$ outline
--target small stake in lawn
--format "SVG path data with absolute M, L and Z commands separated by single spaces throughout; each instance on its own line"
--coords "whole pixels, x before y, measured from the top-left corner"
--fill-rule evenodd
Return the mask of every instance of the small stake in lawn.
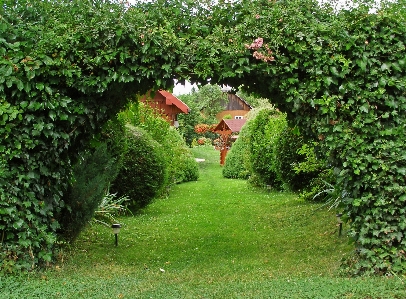
M 118 246 L 118 234 L 120 231 L 121 225 L 119 224 L 112 224 L 111 229 L 112 227 L 113 233 L 115 236 L 115 246 Z
M 342 234 L 342 218 L 341 220 L 342 213 L 337 213 L 339 214 L 336 214 L 338 225 L 339 223 L 339 234 L 337 235 L 341 236 Z

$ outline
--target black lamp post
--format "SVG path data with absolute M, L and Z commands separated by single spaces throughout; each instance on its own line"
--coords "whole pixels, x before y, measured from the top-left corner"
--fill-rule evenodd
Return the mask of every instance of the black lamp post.
M 120 231 L 121 225 L 119 224 L 112 224 L 111 229 L 112 227 L 113 233 L 115 236 L 115 246 L 118 246 L 118 234 Z

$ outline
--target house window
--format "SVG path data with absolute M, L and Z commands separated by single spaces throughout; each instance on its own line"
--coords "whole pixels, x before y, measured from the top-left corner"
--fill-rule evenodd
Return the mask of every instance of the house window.
M 243 116 L 235 116 L 235 119 L 243 119 Z

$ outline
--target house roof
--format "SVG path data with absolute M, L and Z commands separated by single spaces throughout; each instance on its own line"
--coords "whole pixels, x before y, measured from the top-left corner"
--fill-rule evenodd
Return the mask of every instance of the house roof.
M 190 112 L 190 108 L 184 103 L 179 99 L 170 93 L 164 90 L 158 90 L 158 94 L 159 93 L 164 97 L 166 101 L 166 105 L 174 105 L 179 108 L 182 112 L 187 114 L 188 113 Z
M 224 131 L 229 130 L 232 132 L 240 132 L 241 129 L 244 124 L 246 123 L 247 119 L 222 119 L 219 124 L 215 127 L 214 131 Z
M 237 97 L 251 109 L 254 108 L 247 102 L 246 101 L 246 100 L 237 95 L 235 96 Z
M 248 111 L 252 109 L 253 107 L 247 102 L 242 98 L 236 94 L 228 93 L 227 95 L 227 99 L 222 101 L 222 107 L 226 110 L 246 110 Z

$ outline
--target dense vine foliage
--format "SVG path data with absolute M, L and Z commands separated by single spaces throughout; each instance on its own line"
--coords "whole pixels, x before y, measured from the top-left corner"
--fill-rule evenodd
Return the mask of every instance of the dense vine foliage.
M 371 15 L 367 6 L 354 10 L 341 12 L 324 23 L 323 15 L 312 13 L 303 5 L 293 15 L 280 17 L 281 23 L 297 24 L 293 31 L 283 30 L 285 39 L 281 45 L 274 44 L 278 28 L 264 28 L 259 33 L 272 43 L 277 63 L 268 65 L 269 72 L 278 74 L 278 81 L 270 78 L 268 82 L 277 82 L 278 86 L 268 86 L 275 94 L 280 108 L 289 112 L 290 120 L 300 125 L 307 134 L 318 137 L 338 177 L 338 187 L 344 195 L 345 215 L 351 222 L 351 234 L 356 242 L 357 252 L 354 258 L 353 273 L 380 273 L 404 271 L 406 266 L 405 213 L 405 172 L 406 160 L 404 154 L 406 148 L 405 137 L 405 39 L 404 20 L 396 16 L 388 9 Z M 316 22 L 315 17 L 319 22 L 317 26 L 303 26 L 309 22 Z M 256 78 L 261 76 L 256 71 Z
M 145 23 L 145 14 L 135 12 L 126 14 L 125 6 L 104 1 L 2 1 L 0 27 L 0 88 L 1 138 L 0 151 L 4 169 L 1 177 L 0 224 L 2 246 L 1 257 L 2 265 L 13 265 L 17 267 L 30 268 L 42 263 L 51 261 L 53 248 L 57 239 L 56 232 L 61 227 L 55 216 L 66 206 L 62 198 L 72 178 L 72 167 L 81 152 L 85 151 L 96 133 L 100 132 L 103 123 L 121 108 L 127 96 L 138 92 L 142 93 L 155 86 L 165 87 L 165 82 L 173 82 L 169 72 L 178 65 L 173 43 L 180 40 L 174 39 L 166 29 L 153 26 L 149 29 L 128 25 L 132 23 Z M 159 44 L 153 54 L 147 47 Z
M 72 176 L 72 166 L 107 119 L 122 107 L 128 95 L 145 92 L 152 88 L 169 88 L 174 77 L 213 82 L 245 87 L 273 101 L 279 109 L 287 113 L 289 122 L 297 125 L 305 136 L 318 139 L 337 175 L 337 187 L 346 192 L 345 211 L 357 249 L 353 264 L 349 263 L 352 273 L 373 273 L 404 272 L 406 268 L 406 204 L 405 73 L 406 69 L 405 48 L 406 32 L 404 0 L 392 1 L 372 12 L 370 1 L 358 1 L 358 7 L 336 11 L 313 0 L 267 1 L 263 0 L 219 1 L 216 5 L 209 1 L 171 1 L 141 2 L 132 7 L 111 1 L 66 1 L 2 0 L 0 8 L 0 174 L 0 236 L 3 244 L 0 254 L 2 265 L 15 263 L 27 269 L 51 259 L 59 224 L 54 217 L 65 204 L 61 199 Z
M 319 169 L 313 172 L 308 171 L 306 172 L 298 172 L 294 169 L 294 165 L 306 162 L 306 156 L 299 152 L 304 144 L 303 137 L 299 133 L 295 133 L 293 128 L 285 126 L 278 136 L 273 154 L 274 155 L 276 175 L 286 189 L 294 191 L 301 191 L 307 188 L 313 178 L 315 178 Z

